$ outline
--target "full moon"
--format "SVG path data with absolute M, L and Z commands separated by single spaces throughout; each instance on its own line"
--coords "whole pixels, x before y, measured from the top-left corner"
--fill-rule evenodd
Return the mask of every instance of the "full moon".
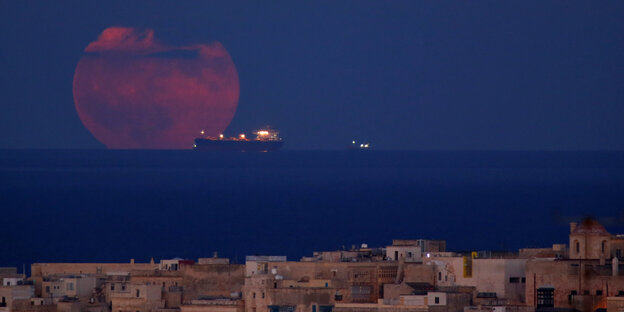
M 191 149 L 195 137 L 203 130 L 206 135 L 216 136 L 225 130 L 235 114 L 239 97 L 239 82 L 236 68 L 229 54 L 219 42 L 176 47 L 163 44 L 154 38 L 154 31 L 149 29 L 141 31 L 132 28 L 112 27 L 104 30 L 97 40 L 87 46 L 76 68 L 73 83 L 74 104 L 81 121 L 97 140 L 112 149 Z

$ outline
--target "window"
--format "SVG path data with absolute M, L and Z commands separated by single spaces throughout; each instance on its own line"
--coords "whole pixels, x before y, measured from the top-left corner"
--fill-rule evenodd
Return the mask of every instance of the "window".
M 606 246 L 606 240 L 603 240 L 601 246 L 601 251 L 604 255 L 605 252 Z
M 624 296 L 624 291 L 620 290 L 618 290 L 618 292 L 617 296 Z
M 603 291 L 601 290 L 596 290 L 596 295 L 598 296 L 602 296 L 603 295 Z
M 277 288 L 277 282 L 274 282 L 274 286 L 273 284 L 274 288 Z
M 140 295 L 140 291 L 138 288 L 136 291 L 136 297 L 138 298 Z
M 575 241 L 575 247 L 577 255 L 579 252 L 580 254 L 580 243 L 577 241 Z
M 441 272 L 438 272 L 438 280 L 441 280 L 442 279 L 441 274 Z
M 521 280 L 522 283 L 526 283 L 526 277 L 522 277 Z
M 439 297 L 436 296 L 434 299 L 435 304 L 439 304 L 440 299 L 439 301 Z
M 111 291 L 114 291 L 115 289 L 115 284 L 113 283 L 111 283 L 110 288 Z
M 412 252 L 408 252 L 408 258 L 412 258 Z
M 124 291 L 126 290 L 126 285 L 124 284 L 121 285 L 121 290 Z
M 590 293 L 590 291 L 588 290 L 584 290 L 583 293 L 585 295 L 589 295 Z
M 548 307 L 553 308 L 554 306 L 554 288 L 548 287 L 541 287 L 537 289 L 537 307 L 539 308 L 544 307 Z
M 576 290 L 572 290 L 570 294 L 574 296 L 575 295 L 577 295 L 577 291 Z
M 45 288 L 45 292 L 48 293 L 50 292 L 50 286 L 46 286 Z
M 256 298 L 256 294 L 254 291 L 252 295 L 253 295 L 253 298 Z
M 312 312 L 316 312 L 317 310 L 316 305 L 312 305 Z
M 520 278 L 518 277 L 510 277 L 509 279 L 509 283 L 518 283 L 520 282 Z
M 73 283 L 69 283 L 66 285 L 66 289 L 72 291 L 70 290 L 74 290 L 74 286 Z
M 265 298 L 265 294 L 266 293 L 262 292 L 262 298 Z
M 621 249 L 616 249 L 615 251 L 615 255 L 618 259 L 621 258 L 622 254 Z

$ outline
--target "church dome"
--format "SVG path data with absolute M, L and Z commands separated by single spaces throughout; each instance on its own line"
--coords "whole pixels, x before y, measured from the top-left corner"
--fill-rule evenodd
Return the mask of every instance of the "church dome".
M 572 235 L 578 234 L 583 235 L 588 234 L 592 235 L 609 236 L 611 235 L 599 222 L 591 218 L 587 218 L 582 221 L 582 223 L 575 227 L 571 234 Z

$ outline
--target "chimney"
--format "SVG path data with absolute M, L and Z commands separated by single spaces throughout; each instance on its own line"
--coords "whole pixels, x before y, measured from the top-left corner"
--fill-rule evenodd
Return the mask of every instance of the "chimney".
M 575 229 L 577 225 L 577 223 L 575 222 L 570 222 L 570 233 L 572 233 Z
M 130 264 L 134 264 L 135 263 L 135 259 L 133 258 L 130 259 Z
M 618 276 L 619 272 L 619 259 L 616 257 L 615 256 L 612 260 L 612 275 L 614 276 Z

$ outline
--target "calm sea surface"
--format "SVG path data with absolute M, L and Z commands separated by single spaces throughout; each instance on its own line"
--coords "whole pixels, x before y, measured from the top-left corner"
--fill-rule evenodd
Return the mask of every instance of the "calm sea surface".
M 136 261 L 174 257 L 192 258 L 212 256 L 214 250 L 241 263 L 250 254 L 286 255 L 293 261 L 316 250 L 333 250 L 363 243 L 373 246 L 386 246 L 395 238 L 419 238 L 446 239 L 449 250 L 513 250 L 523 247 L 545 247 L 567 241 L 569 217 L 591 215 L 602 218 L 611 233 L 624 233 L 624 152 L 392 152 L 286 151 L 275 153 L 217 153 L 190 151 L 24 150 L 0 150 L 0 266 L 20 266 L 40 262 Z

